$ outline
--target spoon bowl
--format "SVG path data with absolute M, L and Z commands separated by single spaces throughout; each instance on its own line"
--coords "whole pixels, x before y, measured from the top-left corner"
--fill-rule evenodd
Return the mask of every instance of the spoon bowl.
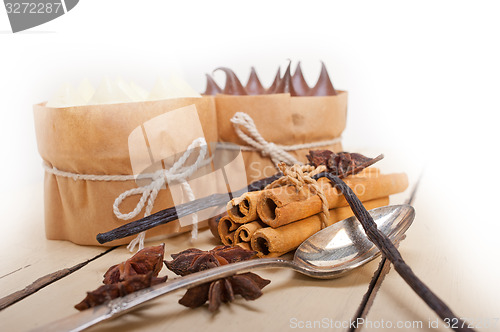
M 296 250 L 293 261 L 298 267 L 297 271 L 316 278 L 333 278 L 338 277 L 374 259 L 380 255 L 380 251 L 367 237 L 359 221 L 354 217 L 350 217 L 334 224 L 314 234 L 301 244 Z M 379 229 L 394 243 L 399 242 L 414 220 L 415 210 L 410 205 L 394 205 L 373 209 L 369 211 Z

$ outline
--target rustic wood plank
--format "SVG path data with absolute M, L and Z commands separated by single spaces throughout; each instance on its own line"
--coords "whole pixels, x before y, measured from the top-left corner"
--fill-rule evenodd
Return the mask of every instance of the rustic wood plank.
M 246 331 L 267 331 L 286 330 L 309 324 L 326 324 L 338 329 L 336 324 L 349 323 L 359 304 L 379 260 L 375 260 L 344 277 L 333 280 L 317 280 L 286 270 L 264 270 L 256 272 L 273 282 L 264 289 L 264 295 L 256 301 L 246 301 L 240 298 L 231 305 L 223 305 L 220 311 L 214 315 L 210 314 L 206 308 L 189 309 L 177 304 L 184 291 L 179 291 L 156 300 L 143 308 L 112 321 L 93 327 L 93 331 L 111 331 L 115 330 L 132 331 L 139 329 L 143 331 L 172 330 L 196 330 L 202 327 L 207 331 L 233 330 Z M 85 292 L 97 288 L 102 281 L 102 276 L 109 266 L 125 260 L 132 255 L 123 246 L 89 263 L 78 270 L 41 289 L 32 295 L 1 311 L 0 319 L 7 330 L 28 330 L 45 324 L 76 312 L 73 306 L 85 296 Z M 43 222 L 40 215 L 42 208 L 41 194 L 34 200 L 35 208 L 33 213 L 23 212 L 22 222 L 29 223 L 23 228 L 38 227 L 26 233 L 24 239 L 29 241 L 28 247 L 16 254 L 8 270 L 1 270 L 2 276 L 30 264 L 27 268 L 19 270 L 0 279 L 0 283 L 8 284 L 2 279 L 9 279 L 11 289 L 10 293 L 28 285 L 38 277 L 78 263 L 105 251 L 103 248 L 78 246 L 62 241 L 46 241 L 43 236 Z M 200 238 L 191 244 L 189 233 L 166 239 L 166 255 L 178 252 L 192 246 L 204 249 L 210 249 L 217 244 L 207 230 L 200 232 Z M 393 203 L 401 202 L 408 194 L 403 194 L 391 199 Z M 165 269 L 160 274 L 176 277 Z M 19 241 L 12 240 L 10 245 L 18 245 Z M 391 160 L 390 154 L 386 161 L 390 166 Z M 386 171 L 400 171 L 405 168 L 399 168 Z M 30 260 L 23 259 L 34 255 Z M 161 243 L 152 241 L 151 245 Z M 17 274 L 22 278 L 14 278 Z
M 333 321 L 348 321 L 356 309 L 378 261 L 374 261 L 342 278 L 333 280 L 319 280 L 310 278 L 288 270 L 268 270 L 256 271 L 263 277 L 272 280 L 271 284 L 264 289 L 264 295 L 256 301 L 246 301 L 239 297 L 232 305 L 223 305 L 218 313 L 211 315 L 205 307 L 193 310 L 181 306 L 177 302 L 183 294 L 182 290 L 158 299 L 143 308 L 112 321 L 104 323 L 90 330 L 99 331 L 117 330 L 132 331 L 139 329 L 143 331 L 172 330 L 194 330 L 202 326 L 205 331 L 235 330 L 244 331 L 289 329 L 295 318 L 297 323 L 312 321 L 320 321 L 326 318 Z M 85 296 L 85 292 L 97 288 L 102 281 L 102 276 L 109 266 L 126 259 L 131 255 L 123 246 L 90 263 L 73 273 L 0 312 L 0 320 L 5 328 L 12 330 L 25 330 L 37 327 L 76 312 L 73 306 Z M 190 243 L 190 234 L 183 234 L 166 240 L 166 254 L 174 253 L 191 246 L 209 249 L 217 244 L 208 230 L 203 230 L 195 243 Z M 164 268 L 160 275 L 168 274 L 170 278 L 176 277 Z M 155 241 L 152 245 L 160 243 Z
M 105 252 L 108 248 L 100 247 L 81 246 L 65 241 L 48 241 L 45 237 L 43 213 L 43 183 L 41 182 L 28 187 L 21 188 L 17 191 L 12 192 L 11 196 L 7 197 L 3 210 L 5 211 L 4 222 L 0 223 L 0 232 L 1 236 L 0 245 L 0 297 L 4 297 L 29 285 L 38 279 L 69 267 L 75 266 Z M 25 208 L 28 201 L 30 208 Z

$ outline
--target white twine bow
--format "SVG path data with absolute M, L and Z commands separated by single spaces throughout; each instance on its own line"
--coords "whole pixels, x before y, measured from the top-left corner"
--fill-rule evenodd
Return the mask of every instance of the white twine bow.
M 189 184 L 186 180 L 189 177 L 198 169 L 210 163 L 211 159 L 205 159 L 208 150 L 206 142 L 204 138 L 196 138 L 189 146 L 187 150 L 171 168 L 167 170 L 163 169 L 149 175 L 139 177 L 151 177 L 152 180 L 150 184 L 128 190 L 118 196 L 113 205 L 113 211 L 116 217 L 123 220 L 128 220 L 137 216 L 143 209 L 146 205 L 144 216 L 145 217 L 150 215 L 159 192 L 165 184 L 180 183 L 183 192 L 187 197 L 189 201 L 195 201 L 195 196 Z M 142 195 L 134 210 L 128 213 L 122 213 L 120 210 L 121 203 L 127 198 L 136 195 Z M 144 249 L 145 232 L 141 232 L 127 247 L 131 252 L 139 244 L 139 250 Z M 198 233 L 198 217 L 195 212 L 192 216 L 192 238 L 196 240 Z M 198 156 L 195 162 L 189 166 L 184 166 L 187 160 L 198 146 L 200 149 Z
M 152 183 L 144 186 L 128 190 L 118 196 L 113 205 L 113 211 L 117 218 L 124 220 L 128 220 L 137 216 L 146 205 L 144 216 L 150 215 L 159 192 L 165 184 L 180 183 L 183 192 L 187 197 L 189 201 L 195 201 L 195 196 L 189 184 L 186 180 L 189 177 L 198 169 L 210 163 L 213 158 L 206 158 L 208 150 L 207 142 L 201 137 L 194 140 L 189 146 L 187 150 L 181 157 L 169 170 L 160 170 L 154 173 L 136 175 L 105 175 L 81 174 L 63 171 L 51 166 L 44 162 L 43 166 L 46 172 L 61 177 L 71 178 L 76 181 L 78 180 L 93 181 L 130 181 L 139 179 L 150 178 Z M 122 202 L 128 197 L 141 194 L 140 199 L 134 210 L 128 213 L 122 213 L 119 208 Z M 135 239 L 131 241 L 127 248 L 131 251 L 139 244 L 139 250 L 144 249 L 145 232 L 141 232 Z M 196 239 L 198 234 L 198 218 L 196 214 L 192 214 L 192 239 Z M 195 162 L 191 165 L 185 166 L 187 160 L 198 146 L 200 152 Z
M 285 151 L 284 147 L 265 140 L 258 131 L 252 118 L 247 114 L 243 112 L 237 112 L 230 121 L 232 122 L 237 135 L 249 145 L 259 151 L 265 157 L 269 156 L 276 166 L 281 162 L 284 162 L 289 165 L 300 164 L 299 161 L 290 154 Z M 241 128 L 242 126 L 247 132 L 246 134 Z

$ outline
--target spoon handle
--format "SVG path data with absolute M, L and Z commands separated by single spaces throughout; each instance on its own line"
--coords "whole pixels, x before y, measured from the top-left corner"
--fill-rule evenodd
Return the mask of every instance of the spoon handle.
M 181 288 L 193 287 L 208 282 L 233 275 L 238 272 L 243 272 L 258 268 L 276 268 L 281 267 L 296 268 L 296 265 L 291 261 L 284 260 L 279 258 L 264 258 L 234 263 L 198 272 L 182 277 L 174 279 L 165 283 L 135 292 L 120 298 L 115 299 L 107 303 L 72 315 L 39 328 L 33 331 L 81 331 L 90 327 L 98 323 L 126 313 L 160 296 L 171 292 Z
M 461 319 L 433 292 L 418 278 L 409 266 L 403 259 L 398 250 L 388 237 L 379 230 L 373 219 L 357 196 L 354 193 L 351 188 L 344 183 L 341 179 L 328 173 L 321 173 L 314 178 L 325 177 L 331 181 L 333 186 L 341 191 L 356 217 L 363 227 L 368 237 L 393 264 L 395 269 L 407 283 L 426 303 L 430 308 L 434 310 L 443 321 L 450 323 L 458 322 L 449 326 L 456 326 L 455 331 L 475 331 L 471 328 L 469 328 L 467 323 Z

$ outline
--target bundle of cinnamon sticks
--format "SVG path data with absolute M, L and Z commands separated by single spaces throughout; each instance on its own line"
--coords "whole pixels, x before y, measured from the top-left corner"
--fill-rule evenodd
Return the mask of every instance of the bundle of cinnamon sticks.
M 285 186 L 259 191 L 246 193 L 239 197 L 232 199 L 227 206 L 227 214 L 220 219 L 217 228 L 221 241 L 226 245 L 236 245 L 256 251 L 259 257 L 277 257 L 295 249 L 304 241 L 322 228 L 322 222 L 319 214 L 322 210 L 322 202 L 318 195 L 312 194 L 310 190 L 305 187 L 299 190 L 292 186 Z M 377 168 L 366 168 L 362 172 L 345 178 L 345 182 L 357 195 L 367 209 L 371 209 L 384 206 L 389 204 L 389 196 L 403 191 L 407 188 L 409 182 L 405 173 L 381 174 Z M 328 202 L 329 214 L 327 226 L 349 217 L 353 214 L 341 192 L 332 186 L 328 180 L 321 178 L 318 182 Z

